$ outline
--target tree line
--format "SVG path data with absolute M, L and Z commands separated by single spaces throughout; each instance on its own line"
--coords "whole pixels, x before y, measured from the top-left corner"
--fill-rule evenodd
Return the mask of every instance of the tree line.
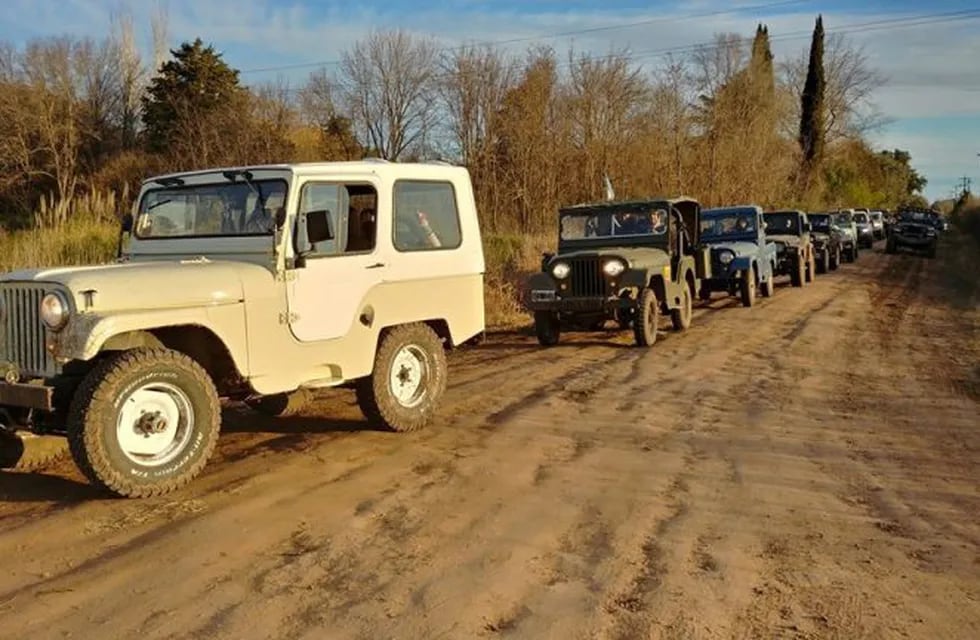
M 495 46 L 475 44 L 446 49 L 433 39 L 398 30 L 372 32 L 343 53 L 337 69 L 316 71 L 297 87 L 280 80 L 247 87 L 215 47 L 198 38 L 167 51 L 165 16 L 154 19 L 154 55 L 145 61 L 136 47 L 132 18 L 116 15 L 110 35 L 102 39 L 63 37 L 35 39 L 19 47 L 0 44 L 0 222 L 8 229 L 35 223 L 39 207 L 55 220 L 68 216 L 78 196 L 111 192 L 122 203 L 131 198 L 140 179 L 157 172 L 254 163 L 356 159 L 371 155 L 392 160 L 443 159 L 469 167 L 484 227 L 494 232 L 550 232 L 558 206 L 603 197 L 603 178 L 608 175 L 619 197 L 692 195 L 706 206 L 750 202 L 769 207 L 799 206 L 808 209 L 855 206 L 892 208 L 920 200 L 925 180 L 912 168 L 907 151 L 873 149 L 867 135 L 884 122 L 869 97 L 885 81 L 870 65 L 864 51 L 839 34 L 826 37 L 818 17 L 810 49 L 780 62 L 771 53 L 768 28 L 759 24 L 752 38 L 726 32 L 682 55 L 669 56 L 653 71 L 646 70 L 626 49 L 602 55 L 533 45 L 517 55 Z

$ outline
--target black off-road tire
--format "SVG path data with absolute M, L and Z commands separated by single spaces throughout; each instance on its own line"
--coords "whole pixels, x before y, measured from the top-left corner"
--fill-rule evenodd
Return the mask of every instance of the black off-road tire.
M 829 271 L 830 267 L 829 250 L 822 253 L 820 261 L 816 263 L 816 274 L 825 274 Z
M 0 430 L 0 468 L 7 471 L 28 472 L 38 471 L 53 465 L 69 456 L 69 450 L 66 438 L 52 435 L 36 435 L 32 433 L 12 433 L 5 430 Z
M 760 283 L 759 288 L 760 292 L 763 297 L 769 298 L 773 296 L 775 292 L 775 285 L 774 280 L 775 276 L 774 271 L 767 280 Z
M 855 244 L 853 249 L 852 256 L 852 262 L 856 262 L 858 260 L 860 253 L 860 248 L 859 244 Z
M 534 326 L 536 336 L 540 345 L 545 346 L 554 346 L 559 342 L 560 336 L 560 320 L 557 313 L 548 311 L 536 311 L 534 314 Z
M 121 352 L 108 357 L 92 369 L 83 379 L 72 399 L 67 418 L 69 448 L 76 464 L 91 483 L 122 497 L 143 498 L 167 494 L 186 484 L 203 470 L 216 446 L 221 426 L 220 403 L 214 384 L 207 372 L 196 362 L 185 354 L 165 348 L 141 348 Z M 153 381 L 165 382 L 177 387 L 187 396 L 194 414 L 194 426 L 189 441 L 176 459 L 162 468 L 141 465 L 127 458 L 120 449 L 115 431 L 119 406 L 135 389 Z
M 704 302 L 710 302 L 712 295 L 712 291 L 706 287 L 702 287 L 698 293 L 699 299 Z
M 803 287 L 805 283 L 805 265 L 800 256 L 797 256 L 794 261 L 794 266 L 790 274 L 791 280 L 792 287 Z
M 816 273 L 816 262 L 814 257 L 812 253 L 809 256 L 806 267 L 806 277 L 805 279 L 806 283 L 811 283 L 814 281 Z
M 678 331 L 684 331 L 689 328 L 692 320 L 693 312 L 693 301 L 690 286 L 685 282 L 682 287 L 681 304 L 679 308 L 671 310 L 671 320 L 673 328 Z
M 835 271 L 839 268 L 841 260 L 841 252 L 840 247 L 837 247 L 829 261 L 829 266 L 831 271 Z
M 756 292 L 756 281 L 754 269 L 750 267 L 742 272 L 740 287 L 740 294 L 741 304 L 745 307 L 751 307 L 755 304 Z
M 888 254 L 895 254 L 897 251 L 897 247 L 896 243 L 892 237 L 889 237 L 886 242 L 885 251 Z
M 640 295 L 633 325 L 634 339 L 637 346 L 646 347 L 652 346 L 656 341 L 659 322 L 659 303 L 653 288 L 644 288 Z
M 313 401 L 313 393 L 306 389 L 298 389 L 294 391 L 263 396 L 252 400 L 248 400 L 246 404 L 255 411 L 269 417 L 282 418 L 301 414 L 304 410 Z
M 441 340 L 432 328 L 422 322 L 393 327 L 383 335 L 377 350 L 372 374 L 357 381 L 354 390 L 359 407 L 369 422 L 378 424 L 393 432 L 408 432 L 421 429 L 430 422 L 446 389 L 448 372 L 446 353 Z M 408 408 L 397 400 L 389 382 L 391 370 L 400 351 L 405 348 L 415 348 L 425 359 L 423 378 L 423 394 L 416 405 Z

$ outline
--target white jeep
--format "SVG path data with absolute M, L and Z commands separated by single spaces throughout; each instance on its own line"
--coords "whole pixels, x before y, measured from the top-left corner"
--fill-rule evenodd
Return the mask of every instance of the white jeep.
M 165 175 L 144 182 L 132 212 L 123 218 L 119 261 L 111 265 L 17 271 L 0 276 L 0 433 L 6 442 L 14 430 L 66 436 L 73 459 L 91 482 L 124 497 L 159 496 L 184 484 L 201 471 L 213 451 L 220 429 L 219 397 L 242 400 L 269 414 L 292 413 L 309 390 L 351 384 L 366 418 L 397 432 L 421 428 L 431 419 L 448 381 L 445 349 L 473 339 L 484 331 L 482 244 L 471 183 L 466 169 L 438 163 L 368 161 L 256 166 Z

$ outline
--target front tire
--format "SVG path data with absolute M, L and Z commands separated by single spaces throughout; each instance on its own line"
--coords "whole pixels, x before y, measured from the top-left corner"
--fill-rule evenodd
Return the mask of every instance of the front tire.
M 689 328 L 692 320 L 693 310 L 693 303 L 691 291 L 689 286 L 686 282 L 682 287 L 681 306 L 677 309 L 671 309 L 671 320 L 674 329 L 678 331 L 684 331 Z
M 751 307 L 755 304 L 756 284 L 754 271 L 751 267 L 744 270 L 741 277 L 740 292 L 741 302 L 744 307 Z
M 817 267 L 816 272 L 819 274 L 825 274 L 829 271 L 830 267 L 829 257 L 829 253 L 830 252 L 826 251 L 822 253 L 820 261 L 817 263 Z
M 554 312 L 544 311 L 537 311 L 534 315 L 534 323 L 535 331 L 539 344 L 543 346 L 554 346 L 559 342 L 560 336 L 560 320 L 558 314 Z
M 67 426 L 70 451 L 79 468 L 92 483 L 119 496 L 137 498 L 156 496 L 171 492 L 184 485 L 201 472 L 213 452 L 219 435 L 221 419 L 218 396 L 211 378 L 199 364 L 183 353 L 161 348 L 141 349 L 122 352 L 108 357 L 87 374 L 76 391 L 69 408 Z
M 447 360 L 442 343 L 432 328 L 424 324 L 407 324 L 392 328 L 383 336 L 376 355 L 372 374 L 357 381 L 355 392 L 358 404 L 368 421 L 383 424 L 389 431 L 406 432 L 420 429 L 430 422 L 445 391 L 447 383 Z
M 816 271 L 816 262 L 814 257 L 811 252 L 808 259 L 806 269 L 806 276 L 805 281 L 808 283 L 812 283 L 815 277 Z
M 830 270 L 834 271 L 838 269 L 840 265 L 841 259 L 841 251 L 839 245 L 835 250 L 833 255 L 830 259 Z
M 793 287 L 803 287 L 805 283 L 805 266 L 801 257 L 797 256 L 794 261 L 794 268 L 790 275 L 791 275 L 791 283 Z
M 885 252 L 888 254 L 895 254 L 897 250 L 896 242 L 890 237 L 886 242 Z
M 635 342 L 637 346 L 646 347 L 652 346 L 656 341 L 659 322 L 659 303 L 653 289 L 644 288 L 638 301 L 636 315 L 633 325 Z

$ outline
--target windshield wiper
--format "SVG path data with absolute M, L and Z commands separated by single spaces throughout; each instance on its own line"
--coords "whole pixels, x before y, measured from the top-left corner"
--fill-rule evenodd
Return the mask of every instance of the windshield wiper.
M 166 199 L 154 203 L 150 205 L 146 208 L 146 211 L 149 211 L 159 206 L 167 204 L 173 201 L 171 200 L 173 199 Z

